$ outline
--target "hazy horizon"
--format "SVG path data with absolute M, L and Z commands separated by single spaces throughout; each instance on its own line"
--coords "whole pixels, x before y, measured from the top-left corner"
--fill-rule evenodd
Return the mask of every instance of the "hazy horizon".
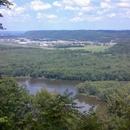
M 88 31 L 130 31 L 130 29 L 114 30 L 115 29 L 111 30 L 113 29 L 98 29 L 96 30 L 92 29 L 94 30 L 90 29 L 81 29 L 73 30 L 67 29 L 55 30 L 57 29 L 53 30 L 46 30 L 48 29 L 44 30 L 23 30 L 25 31 L 19 30 L 10 30 L 6 29 L 8 30 L 0 30 L 0 33 L 13 32 L 21 32 L 34 31 L 83 31 L 81 30 Z

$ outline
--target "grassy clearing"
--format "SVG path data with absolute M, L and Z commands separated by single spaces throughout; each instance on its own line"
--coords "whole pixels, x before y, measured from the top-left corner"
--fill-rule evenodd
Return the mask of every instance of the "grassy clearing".
M 105 51 L 105 50 L 110 48 L 112 46 L 86 46 L 84 47 L 74 47 L 66 48 L 66 49 L 75 50 L 83 49 L 89 51 L 96 52 L 100 52 L 101 50 L 101 52 Z M 18 47 L 26 47 L 39 48 L 51 50 L 55 49 L 57 48 L 50 47 L 52 48 L 46 47 L 39 47 L 38 45 L 34 44 L 20 44 L 13 42 L 0 42 L 0 45 L 4 45 Z M 60 48 L 60 50 L 64 50 L 65 48 Z
M 83 49 L 89 51 L 96 52 L 100 52 L 101 51 L 102 52 L 110 48 L 112 46 L 87 46 L 83 47 L 73 47 L 67 48 L 73 50 Z

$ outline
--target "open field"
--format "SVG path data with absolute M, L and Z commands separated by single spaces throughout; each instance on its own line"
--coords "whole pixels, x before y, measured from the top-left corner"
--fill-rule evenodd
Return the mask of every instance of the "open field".
M 96 52 L 100 52 L 101 51 L 102 52 L 110 48 L 112 46 L 87 46 L 83 47 L 73 47 L 67 48 L 73 50 L 83 49 L 89 51 Z
M 110 48 L 112 46 L 86 46 L 84 47 L 74 47 L 66 48 L 66 49 L 75 50 L 83 49 L 89 51 L 96 52 L 100 52 L 101 50 L 101 52 L 105 51 L 105 50 Z M 35 44 L 20 44 L 13 42 L 0 42 L 0 45 L 4 45 L 18 47 L 26 47 L 39 48 L 51 50 L 56 49 L 52 47 L 51 48 L 45 47 L 41 47 Z M 65 48 L 63 48 L 59 49 L 62 50 Z

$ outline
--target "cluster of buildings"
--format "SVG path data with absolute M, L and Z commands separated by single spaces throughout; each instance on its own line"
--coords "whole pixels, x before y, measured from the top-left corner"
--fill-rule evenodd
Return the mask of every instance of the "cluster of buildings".
M 14 42 L 18 44 L 24 44 L 22 45 L 31 44 L 36 44 L 37 46 L 46 47 L 55 47 L 53 46 L 58 44 L 62 45 L 60 44 L 64 45 L 71 44 L 71 45 L 84 46 L 112 46 L 116 44 L 112 39 L 110 42 L 104 43 L 89 41 L 84 41 L 72 40 L 68 41 L 64 40 L 58 40 L 42 39 L 36 39 L 20 38 L 13 38 L 11 39 L 0 39 L 0 41 L 9 42 Z

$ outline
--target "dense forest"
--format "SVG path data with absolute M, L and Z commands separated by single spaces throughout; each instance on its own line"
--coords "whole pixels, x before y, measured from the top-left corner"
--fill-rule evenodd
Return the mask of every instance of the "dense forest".
M 115 54 L 113 53 L 123 54 L 124 53 L 128 55 L 130 52 L 130 42 L 122 42 L 124 43 L 120 42 L 118 44 L 109 49 L 109 53 Z
M 114 46 L 108 50 L 104 52 L 93 52 L 82 50 L 70 50 L 66 49 L 62 50 L 48 50 L 32 48 L 10 47 L 2 45 L 0 45 L 0 73 L 3 75 L 11 75 L 14 77 L 29 77 L 36 78 L 41 77 L 68 80 L 98 81 L 107 80 L 129 81 L 130 81 L 130 71 L 128 71 L 130 67 L 130 56 L 129 43 L 121 43 L 123 44 L 118 44 Z
M 97 81 L 93 82 L 91 81 L 87 81 L 83 83 L 81 83 L 78 85 L 77 86 L 77 91 L 79 94 L 83 94 L 87 96 L 94 96 L 98 99 L 97 100 L 105 101 L 106 102 L 108 101 L 108 97 L 110 94 L 117 93 L 119 89 L 128 89 L 130 86 L 130 82 L 126 82 L 122 81 L 124 82 L 112 81 Z
M 80 106 L 79 108 L 75 102 L 74 102 L 76 98 L 71 96 L 72 93 L 68 93 L 67 89 L 62 96 L 59 92 L 55 91 L 52 93 L 49 92 L 43 87 L 41 91 L 37 92 L 35 95 L 29 94 L 29 93 L 26 88 L 26 86 L 18 86 L 18 85 L 14 79 L 10 77 L 4 77 L 0 76 L 0 129 L 3 130 L 130 130 L 130 88 L 120 89 L 117 92 L 119 93 L 114 93 L 108 96 L 108 104 L 105 108 L 100 108 L 95 111 L 94 111 L 92 107 L 89 111 L 82 113 L 79 112 Z
M 46 39 L 55 40 L 59 39 L 64 40 L 73 40 L 88 41 L 92 41 L 107 42 L 111 42 L 109 41 L 114 40 L 116 42 L 120 42 L 118 41 L 123 42 L 130 41 L 130 31 L 128 30 L 42 30 L 40 31 L 29 31 L 25 32 L 23 36 L 28 37 L 26 38 L 31 38 L 36 39 L 34 38 Z

